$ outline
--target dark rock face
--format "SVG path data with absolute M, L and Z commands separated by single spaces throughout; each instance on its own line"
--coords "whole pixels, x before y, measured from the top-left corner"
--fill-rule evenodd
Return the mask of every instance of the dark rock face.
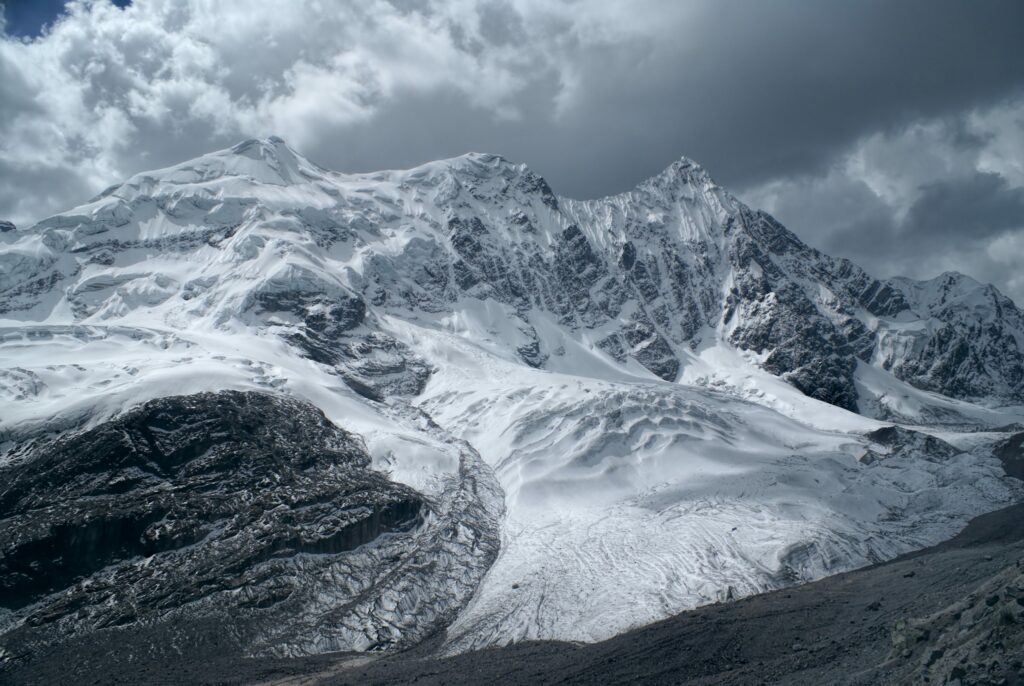
M 894 316 L 909 309 L 909 305 L 902 293 L 889 284 L 874 279 L 858 296 L 858 302 L 871 313 L 877 316 Z
M 897 426 L 887 426 L 865 434 L 866 437 L 889 451 L 888 455 L 895 456 L 919 457 L 922 459 L 937 460 L 951 457 L 963 452 L 949 443 L 930 435 Z
M 995 454 L 1002 462 L 1005 471 L 1007 475 L 1018 479 L 1024 480 L 1024 431 L 1013 435 L 996 447 Z
M 248 298 L 244 310 L 259 318 L 261 324 L 267 325 L 311 360 L 333 368 L 349 387 L 368 399 L 379 401 L 391 395 L 415 395 L 421 392 L 431 373 L 429 365 L 394 338 L 376 330 L 372 323 L 366 302 L 362 297 L 334 283 L 330 283 L 305 270 L 291 269 L 280 276 L 270 280 Z
M 361 338 L 353 338 L 339 347 L 341 377 L 348 385 L 370 399 L 379 400 L 393 395 L 413 396 L 421 393 L 433 370 L 425 361 L 413 353 L 405 346 L 388 335 L 378 332 L 372 332 Z
M 339 338 L 361 326 L 367 317 L 367 305 L 359 296 L 336 284 L 325 281 L 307 270 L 292 268 L 262 284 L 260 288 L 249 295 L 243 307 L 243 312 L 252 312 L 266 322 L 282 326 L 291 325 L 296 328 L 295 337 L 312 359 L 327 363 L 326 357 L 330 357 L 324 349 Z
M 6 485 L 0 496 L 4 552 L 0 567 L 0 605 L 17 610 L 114 564 L 176 551 L 204 540 L 217 555 L 190 559 L 197 566 L 188 572 L 201 576 L 232 564 L 244 566 L 290 553 L 339 553 L 360 546 L 386 531 L 410 529 L 415 525 L 423 505 L 417 495 L 368 470 L 369 459 L 356 439 L 330 424 L 322 415 L 293 403 L 257 394 L 226 392 L 222 394 L 160 399 L 94 429 L 35 449 L 33 455 L 4 471 Z M 291 511 L 284 527 L 265 517 L 281 504 Z M 241 513 L 234 498 L 243 496 L 250 501 Z M 250 533 L 269 524 L 268 535 L 251 537 Z M 269 487 L 273 482 L 285 487 L 252 490 L 252 485 Z M 60 617 L 59 603 L 49 618 Z
M 845 339 L 818 309 L 810 298 L 773 262 L 772 253 L 796 251 L 800 245 L 791 234 L 765 215 L 758 213 L 743 217 L 752 239 L 742 237 L 736 241 L 732 259 L 736 269 L 735 283 L 728 296 L 723 322 L 731 328 L 729 341 L 740 348 L 767 355 L 763 364 L 765 369 L 784 378 L 807 395 L 857 412 L 857 395 L 853 379 L 856 364 Z
M 12 222 L 4 220 L 0 220 L 0 233 L 12 232 L 16 230 L 16 226 Z
M 520 358 L 527 364 L 532 367 L 537 368 L 542 367 L 548 357 L 541 352 L 540 343 L 534 331 L 534 338 L 529 342 L 518 347 L 516 351 Z
M 921 283 L 904 279 L 876 280 L 848 260 L 836 260 L 809 248 L 765 213 L 740 211 L 735 251 L 732 256 L 736 284 L 726 299 L 725 322 L 736 311 L 742 316 L 729 339 L 739 347 L 761 353 L 770 352 L 764 368 L 784 377 L 808 395 L 857 411 L 853 375 L 858 361 L 876 364 L 915 386 L 959 398 L 1003 397 L 1012 400 L 1024 399 L 1024 353 L 1018 341 L 1024 328 L 1024 316 L 1011 301 L 990 286 L 982 286 L 961 275 L 949 275 Z M 930 320 L 928 326 L 910 327 L 873 323 L 860 312 L 897 321 Z
M 962 292 L 961 279 L 954 275 L 939 278 L 940 295 L 930 308 L 932 316 L 941 323 L 927 336 L 920 336 L 900 348 L 907 351 L 900 355 L 894 352 L 884 360 L 885 366 L 896 375 L 919 387 L 954 397 L 970 398 L 1000 396 L 1020 400 L 1024 395 L 1024 357 L 1017 348 L 1024 317 L 1012 302 L 990 286 L 981 287 L 966 295 Z
M 482 516 L 466 547 L 451 549 L 444 505 L 434 506 L 418 493 L 370 469 L 370 459 L 359 439 L 334 425 L 312 406 L 286 397 L 228 391 L 157 399 L 89 430 L 31 446 L 0 471 L 0 630 L 6 648 L 65 640 L 69 636 L 139 623 L 186 627 L 191 622 L 231 618 L 228 642 L 241 652 L 291 653 L 391 645 L 431 632 L 469 596 L 458 592 L 459 579 L 472 581 L 488 567 L 496 549 L 496 534 Z M 430 612 L 395 618 L 389 609 L 398 598 L 413 608 L 430 602 Z M 437 557 L 465 566 L 457 571 L 436 566 Z M 441 520 L 435 530 L 423 523 L 429 512 Z
M 678 375 L 680 364 L 669 344 L 651 324 L 646 322 L 635 322 L 630 326 L 624 328 L 622 334 L 634 357 L 649 370 L 659 377 L 667 381 L 675 381 Z

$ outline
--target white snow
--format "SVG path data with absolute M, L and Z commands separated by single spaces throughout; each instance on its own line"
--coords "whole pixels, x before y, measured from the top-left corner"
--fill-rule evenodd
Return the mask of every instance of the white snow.
M 859 460 L 870 444 L 860 433 L 883 425 L 801 396 L 790 388 L 774 399 L 791 417 L 758 403 L 738 399 L 732 388 L 720 392 L 650 380 L 610 381 L 602 377 L 603 363 L 591 364 L 592 377 L 528 370 L 492 356 L 461 337 L 406 326 L 405 336 L 427 355 L 445 354 L 445 362 L 417 403 L 446 428 L 469 441 L 495 469 L 507 499 L 501 553 L 469 607 L 449 630 L 452 651 L 532 639 L 596 641 L 702 604 L 750 594 L 875 562 L 953 535 L 968 518 L 1015 496 L 996 459 L 966 454 L 946 461 L 895 458 L 865 466 Z M 800 396 L 807 403 L 785 405 L 786 396 Z

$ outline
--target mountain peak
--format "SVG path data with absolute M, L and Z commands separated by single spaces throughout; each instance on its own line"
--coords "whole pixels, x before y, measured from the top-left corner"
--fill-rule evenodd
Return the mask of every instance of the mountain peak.
M 229 148 L 217 151 L 168 167 L 137 174 L 121 185 L 112 187 L 100 194 L 100 198 L 113 194 L 123 196 L 141 192 L 155 195 L 161 185 L 178 186 L 207 183 L 223 179 L 235 178 L 259 184 L 285 186 L 323 177 L 326 171 L 311 162 L 287 145 L 282 138 L 274 136 L 263 139 L 246 139 Z
M 667 184 L 674 185 L 681 184 L 718 186 L 705 168 L 695 161 L 685 156 L 681 156 L 674 161 L 660 173 L 650 178 L 646 183 L 653 183 L 660 186 Z
M 276 186 L 288 186 L 322 178 L 329 172 L 311 162 L 293 149 L 279 136 L 271 136 L 263 139 L 253 138 L 244 140 L 228 148 L 216 151 L 170 166 L 136 174 L 123 183 L 111 186 L 92 199 L 90 203 L 112 196 L 126 200 L 141 195 L 147 196 L 186 186 L 236 180 L 246 183 Z
M 508 177 L 521 174 L 528 171 L 528 167 L 522 163 L 516 163 L 498 154 L 479 152 L 469 152 L 458 156 L 440 161 L 448 170 L 459 175 L 468 175 L 478 177 L 484 177 L 501 176 Z
M 258 182 L 287 185 L 297 183 L 322 174 L 322 170 L 293 149 L 281 138 L 275 135 L 264 139 L 247 139 L 227 149 L 198 159 L 203 160 L 212 158 L 214 169 L 221 170 L 224 176 L 249 176 Z
M 277 136 L 271 136 L 265 139 L 253 138 L 247 139 L 240 142 L 228 149 L 231 154 L 240 155 L 252 158 L 264 158 L 267 156 L 276 156 L 280 150 L 286 150 L 295 154 L 287 145 L 283 139 Z
M 475 164 L 490 166 L 503 166 L 507 165 L 514 166 L 508 159 L 499 154 L 471 151 L 455 157 L 450 160 L 464 163 Z

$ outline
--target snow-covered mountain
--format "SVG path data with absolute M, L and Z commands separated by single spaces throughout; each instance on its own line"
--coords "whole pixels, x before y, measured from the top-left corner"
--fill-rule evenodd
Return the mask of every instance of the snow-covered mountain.
M 188 319 L 269 323 L 282 331 L 298 323 L 274 314 L 301 318 L 294 335 L 312 356 L 319 337 L 377 328 L 371 320 L 382 315 L 443 318 L 462 311 L 467 301 L 487 303 L 491 311 L 472 318 L 506 328 L 501 345 L 531 367 L 565 368 L 568 339 L 601 358 L 675 382 L 693 353 L 712 344 L 749 352 L 758 366 L 785 379 L 809 396 L 853 410 L 878 400 L 856 384 L 859 361 L 915 386 L 956 398 L 1024 403 L 1024 314 L 994 288 L 953 273 L 925 282 L 874 279 L 847 260 L 835 260 L 809 248 L 766 214 L 749 209 L 721 188 L 696 164 L 684 158 L 627 194 L 586 202 L 561 199 L 534 172 L 496 156 L 473 154 L 404 171 L 344 177 L 313 166 L 278 139 L 254 141 L 165 170 L 139 175 L 83 206 L 40 223 L 5 250 L 2 310 L 18 320 L 66 311 L 67 323 L 112 322 L 141 307 L 149 313 L 184 308 Z M 218 249 L 218 268 L 171 269 L 140 256 L 194 256 L 201 244 Z
M 322 170 L 273 137 L 133 177 L 84 205 L 26 228 L 0 231 L 0 482 L 0 582 L 0 645 L 31 645 L 86 631 L 155 623 L 183 641 L 182 622 L 232 616 L 236 630 L 224 639 L 243 651 L 290 654 L 413 643 L 446 626 L 450 650 L 535 638 L 595 640 L 705 602 L 744 595 L 884 559 L 953 534 L 969 517 L 1020 497 L 1020 482 L 1006 479 L 991 446 L 1024 412 L 1024 314 L 997 290 L 952 273 L 927 282 L 874 279 L 854 264 L 815 252 L 765 213 L 750 210 L 686 158 L 626 194 L 586 202 L 561 198 L 535 172 L 497 156 L 472 154 L 407 170 L 348 175 Z M 53 564 L 53 550 L 71 547 L 79 557 Z M 42 580 L 32 576 L 41 563 L 56 571 Z M 242 416 L 259 442 L 236 430 Z

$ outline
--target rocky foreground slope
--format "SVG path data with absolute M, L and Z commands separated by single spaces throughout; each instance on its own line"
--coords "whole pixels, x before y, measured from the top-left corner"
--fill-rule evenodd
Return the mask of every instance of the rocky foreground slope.
M 274 684 L 278 686 L 329 686 L 409 683 L 452 686 L 496 682 L 504 684 L 680 684 L 736 686 L 771 683 L 850 686 L 950 684 L 1014 686 L 1024 681 L 1024 510 L 1019 505 L 978 517 L 954 540 L 892 561 L 789 589 L 737 601 L 706 606 L 596 644 L 530 642 L 445 657 L 438 656 L 436 639 L 396 654 L 343 653 L 299 658 L 241 658 L 222 649 L 214 625 L 199 626 L 200 639 L 189 646 L 189 660 L 139 652 L 136 647 L 161 643 L 159 630 L 115 634 L 122 651 L 108 651 L 110 637 L 86 635 L 45 653 L 9 674 L 12 683 L 57 684 L 72 678 L 91 684 Z
M 533 171 L 495 156 L 474 154 L 404 170 L 347 176 L 321 169 L 275 139 L 248 142 L 170 168 L 137 175 L 82 206 L 0 238 L 0 670 L 73 638 L 111 631 L 154 632 L 153 651 L 188 651 L 201 626 L 231 625 L 216 637 L 228 649 L 261 656 L 407 647 L 444 628 L 443 650 L 452 653 L 528 639 L 598 641 L 700 605 L 760 593 L 890 558 L 952 536 L 972 517 L 1019 499 L 1022 485 L 999 460 L 1002 443 L 1024 415 L 1024 314 L 993 288 L 952 273 L 927 282 L 873 279 L 855 265 L 813 251 L 766 214 L 750 210 L 685 158 L 628 193 L 588 202 L 560 198 Z
M 0 605 L 15 612 L 3 642 L 8 654 L 23 655 L 66 636 L 126 625 L 168 626 L 164 651 L 188 639 L 188 622 L 217 622 L 223 650 L 283 653 L 409 645 L 442 629 L 467 601 L 491 563 L 498 549 L 495 484 L 475 478 L 472 453 L 466 453 L 462 480 L 434 501 L 370 468 L 371 459 L 359 439 L 335 426 L 312 406 L 283 396 L 226 391 L 154 400 L 94 428 L 33 444 L 2 469 L 0 540 Z

